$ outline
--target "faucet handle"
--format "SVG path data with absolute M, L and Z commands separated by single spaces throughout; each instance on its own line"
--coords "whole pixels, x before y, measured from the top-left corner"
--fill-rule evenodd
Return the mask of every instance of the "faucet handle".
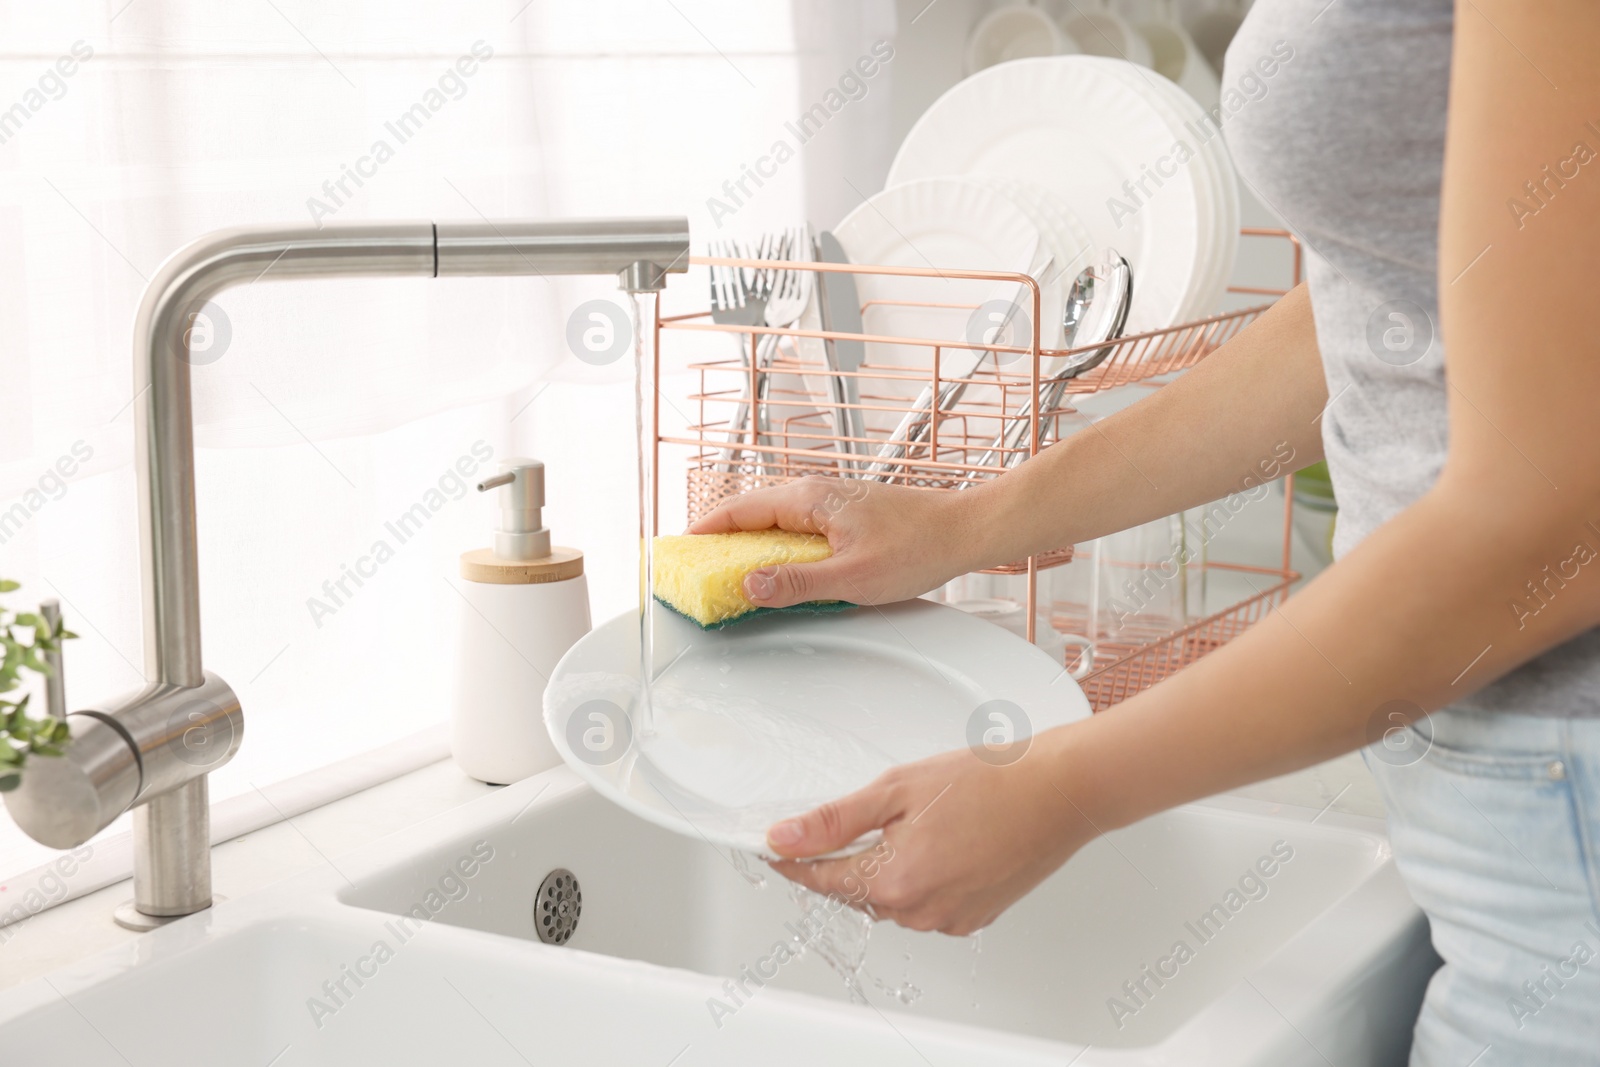
M 54 647 L 44 652 L 44 660 L 49 669 L 46 679 L 46 704 L 49 715 L 58 719 L 65 719 L 67 715 L 65 694 L 62 651 L 59 642 L 53 642 Z M 52 639 L 61 629 L 61 614 L 59 601 L 53 598 L 41 602 L 40 613 L 48 628 L 48 634 Z
M 230 760 L 242 740 L 243 718 L 236 694 L 215 674 L 205 671 L 201 686 L 188 687 L 152 682 L 109 703 L 73 712 L 66 717 L 72 739 L 61 756 L 30 761 L 18 787 L 4 794 L 5 805 L 15 823 L 34 840 L 56 849 L 74 848 L 99 832 L 125 811 L 179 789 Z
M 76 848 L 111 823 L 135 802 L 141 786 L 141 760 L 125 734 L 104 712 L 75 713 L 66 718 L 72 738 L 60 757 L 30 759 L 18 788 L 5 794 L 5 805 L 12 819 L 32 839 L 54 849 Z

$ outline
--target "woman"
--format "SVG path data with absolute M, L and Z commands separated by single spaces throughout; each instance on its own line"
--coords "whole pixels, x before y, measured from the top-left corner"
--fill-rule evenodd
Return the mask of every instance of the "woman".
M 1259 0 L 1230 50 L 1224 85 L 1237 85 L 1261 57 L 1293 53 L 1226 122 L 1241 174 L 1309 243 L 1309 280 L 1181 380 L 973 492 L 943 494 L 871 485 L 838 510 L 823 505 L 831 484 L 821 478 L 746 495 L 698 522 L 695 532 L 821 525 L 834 550 L 829 561 L 759 570 L 746 580 L 752 600 L 771 607 L 827 597 L 874 604 L 910 598 L 967 572 L 1122 529 L 1239 491 L 1286 442 L 1300 464 L 1327 458 L 1341 505 L 1336 564 L 1243 636 L 1181 673 L 1090 720 L 1040 734 L 1023 760 L 1001 768 L 958 752 L 898 768 L 856 794 L 770 828 L 770 846 L 784 857 L 818 856 L 880 827 L 896 851 L 869 891 L 875 913 L 915 929 L 964 934 L 988 924 L 1097 835 L 1176 805 L 1323 761 L 1406 727 L 1420 761 L 1398 766 L 1367 754 L 1386 801 L 1397 860 L 1443 958 L 1416 1027 L 1412 1064 L 1593 1063 L 1600 1057 L 1600 959 L 1578 961 L 1579 945 L 1600 954 L 1600 606 L 1600 328 L 1593 297 L 1600 259 L 1600 5 L 1578 0 L 1532 5 L 1497 0 L 1304 0 Z M 781 873 L 822 893 L 839 889 L 845 861 L 785 862 Z

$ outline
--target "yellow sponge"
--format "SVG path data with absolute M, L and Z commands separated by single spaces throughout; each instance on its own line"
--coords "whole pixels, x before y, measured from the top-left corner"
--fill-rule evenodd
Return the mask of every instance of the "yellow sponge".
M 708 631 L 772 609 L 758 608 L 744 594 L 742 582 L 747 574 L 763 567 L 780 564 L 816 562 L 830 557 L 831 550 L 826 537 L 776 530 L 696 535 L 661 536 L 654 539 L 654 597 Z M 836 600 L 794 606 L 799 610 L 833 610 L 853 606 Z

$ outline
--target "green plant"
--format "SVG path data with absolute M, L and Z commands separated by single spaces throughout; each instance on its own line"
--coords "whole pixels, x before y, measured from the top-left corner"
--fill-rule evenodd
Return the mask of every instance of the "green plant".
M 28 714 L 29 695 L 15 701 L 0 698 L 0 792 L 8 791 L 20 784 L 22 771 L 28 757 L 34 755 L 49 757 L 61 756 L 70 735 L 66 721 L 51 717 L 35 718 Z M 0 664 L 0 693 L 10 692 L 22 684 L 21 671 L 28 670 L 45 676 L 52 673 L 42 654 L 59 650 L 61 641 L 77 637 L 58 620 L 53 629 L 42 615 L 34 612 L 13 613 L 0 605 L 0 649 L 4 650 Z M 0 594 L 16 591 L 21 586 L 15 581 L 0 579 Z M 15 627 L 31 628 L 32 640 L 26 643 L 17 638 Z

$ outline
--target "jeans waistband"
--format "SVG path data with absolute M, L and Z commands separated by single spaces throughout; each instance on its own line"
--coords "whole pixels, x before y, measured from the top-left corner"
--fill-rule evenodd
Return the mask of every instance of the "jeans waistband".
M 1518 714 L 1506 712 L 1491 713 L 1457 709 L 1444 709 L 1433 714 L 1420 728 L 1430 732 L 1434 742 L 1451 748 L 1507 754 L 1536 754 L 1564 748 L 1570 743 L 1600 747 L 1600 720 L 1559 718 Z

